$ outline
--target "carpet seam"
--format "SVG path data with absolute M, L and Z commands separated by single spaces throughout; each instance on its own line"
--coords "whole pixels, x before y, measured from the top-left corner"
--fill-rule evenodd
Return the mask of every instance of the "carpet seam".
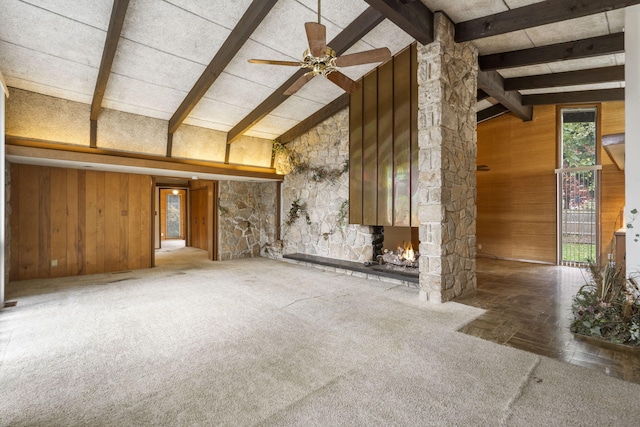
M 512 409 L 515 404 L 523 395 L 526 388 L 531 382 L 533 378 L 533 374 L 540 364 L 542 360 L 540 357 L 536 357 L 535 361 L 529 370 L 526 376 L 518 388 L 513 396 L 507 404 L 505 415 L 501 423 L 502 427 L 508 425 L 509 420 L 512 415 Z

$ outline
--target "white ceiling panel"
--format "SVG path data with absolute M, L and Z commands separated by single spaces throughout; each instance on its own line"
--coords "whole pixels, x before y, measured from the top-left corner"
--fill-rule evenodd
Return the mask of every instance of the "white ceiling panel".
M 476 40 L 472 42 L 477 48 L 480 56 L 502 52 L 506 52 L 531 48 L 535 46 L 525 31 L 517 31 L 506 34 L 493 36 Z
M 105 100 L 113 101 L 143 109 L 147 108 L 151 111 L 150 116 L 163 119 L 168 120 L 188 93 L 171 89 L 128 77 L 112 73 L 108 83 L 105 95 Z M 159 115 L 159 112 L 164 112 L 164 115 Z
M 324 24 L 330 23 L 343 29 L 351 23 L 356 18 L 370 6 L 365 1 L 357 0 L 343 1 L 345 0 L 323 0 L 321 4 L 321 14 L 322 16 L 321 23 Z M 317 0 L 296 0 L 305 6 L 317 15 L 317 10 L 318 3 Z M 313 21 L 317 21 L 317 16 L 315 15 Z
M 11 76 L 5 76 L 6 84 L 11 88 L 13 87 L 36 93 L 69 100 L 87 104 L 91 104 L 92 100 L 92 95 L 88 95 L 72 91 L 65 87 L 57 87 L 18 78 Z
M 504 0 L 507 5 L 510 9 L 513 9 L 530 5 L 532 4 L 541 2 L 547 0 Z
M 494 0 L 468 0 L 462 1 L 440 0 L 420 0 L 425 4 L 433 11 L 445 11 L 448 16 L 456 23 L 466 21 L 480 17 L 497 13 L 502 12 L 509 9 L 505 5 L 502 0 L 498 1 Z
M 305 119 L 325 106 L 326 104 L 304 99 L 290 97 L 271 112 L 271 115 L 282 118 L 292 120 L 299 122 Z
M 108 27 L 113 5 L 113 0 L 93 0 L 89 1 L 73 0 L 22 0 L 22 2 L 30 4 L 37 7 L 85 24 L 89 25 L 106 32 Z
M 275 60 L 298 61 L 302 59 L 303 48 L 296 57 L 287 55 L 251 40 L 248 40 L 245 44 L 238 52 L 225 70 L 229 74 L 249 80 L 275 89 L 281 85 L 293 74 L 297 71 L 297 67 L 292 67 L 261 64 L 253 64 L 246 62 L 250 59 L 264 59 Z
M 393 54 L 397 53 L 412 43 L 413 43 L 414 39 L 393 23 L 387 19 L 385 19 L 369 33 L 362 38 L 362 40 L 374 48 L 388 47 Z M 349 49 L 348 53 L 358 52 Z
M 526 76 L 530 75 L 547 74 L 552 72 L 552 71 L 548 64 L 540 64 L 536 65 L 522 67 L 518 67 L 507 69 L 497 70 L 504 78 L 512 78 Z
M 269 114 L 258 123 L 251 128 L 251 131 L 256 132 L 263 133 L 274 134 L 278 136 L 298 124 L 299 121 L 277 116 L 273 114 Z
M 253 129 L 249 129 L 248 131 L 243 134 L 247 136 L 259 138 L 273 140 L 275 139 L 283 133 L 273 132 L 266 132 L 258 131 Z
M 163 120 L 167 120 L 167 112 L 159 110 L 145 106 L 143 107 L 122 102 L 114 100 L 104 99 L 102 105 L 102 109 L 109 109 L 144 116 Z
M 297 99 L 303 99 L 318 102 L 326 105 L 331 102 L 344 93 L 342 89 L 322 76 L 317 76 L 306 84 L 285 102 L 293 102 Z
M 81 94 L 92 97 L 99 69 L 28 49 L 8 43 L 0 41 L 0 50 L 3 60 L 3 73 L 7 78 L 12 77 L 48 87 L 56 88 L 56 93 L 60 95 L 60 91 L 66 91 L 70 92 L 69 96 L 76 96 L 72 94 Z M 46 93 L 53 96 L 51 93 Z
M 613 66 L 617 65 L 615 55 L 604 55 L 595 57 L 553 62 L 548 64 L 549 68 L 554 72 L 560 72 L 571 71 L 590 68 L 595 68 Z
M 603 12 L 602 14 L 588 16 L 571 20 L 536 27 L 525 30 L 535 46 L 542 46 L 593 37 L 609 34 L 609 30 L 606 17 Z
M 123 29 L 123 37 L 165 52 L 202 64 L 207 65 L 230 34 L 230 30 L 185 10 L 163 1 L 153 0 L 131 0 L 127 13 Z
M 271 88 L 248 80 L 233 76 L 223 72 L 218 78 L 204 96 L 209 99 L 217 100 L 230 105 L 242 106 L 246 108 L 253 108 L 257 106 L 256 99 L 266 99 L 273 91 Z
M 606 12 L 607 22 L 608 20 L 609 29 L 611 33 L 616 33 L 623 32 L 625 23 L 625 9 L 617 9 L 612 11 Z
M 252 2 L 252 0 L 213 1 L 211 0 L 163 0 L 192 13 L 205 19 L 220 25 L 229 30 L 233 29 L 244 14 Z
M 475 111 L 480 111 L 490 107 L 494 105 L 491 101 L 490 98 L 489 99 L 485 99 L 478 102 L 477 103 L 476 108 L 478 109 Z
M 187 60 L 127 39 L 121 39 L 118 46 L 112 69 L 113 73 L 133 78 L 160 86 L 187 92 L 191 89 L 206 67 L 199 63 Z
M 2 0 L 2 13 L 0 13 L 0 39 L 22 47 L 97 68 L 99 67 L 107 32 L 45 10 L 16 0 Z
M 624 53 L 620 53 L 614 55 L 616 65 L 624 65 L 625 63 L 625 55 Z
M 550 88 L 535 89 L 525 90 L 519 91 L 524 95 L 536 94 L 549 93 L 556 93 L 578 91 L 596 90 L 607 89 L 613 89 L 620 88 L 620 83 L 616 82 L 610 82 L 608 83 L 603 83 L 587 85 L 579 85 Z
M 224 131 L 228 131 L 238 122 L 249 113 L 252 109 L 228 104 L 207 98 L 203 98 L 195 107 L 187 118 L 191 119 L 209 121 L 217 126 L 211 128 Z

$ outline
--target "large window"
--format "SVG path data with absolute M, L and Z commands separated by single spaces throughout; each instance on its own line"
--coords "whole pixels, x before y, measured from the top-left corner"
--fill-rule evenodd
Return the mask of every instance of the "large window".
M 559 263 L 565 265 L 581 265 L 589 261 L 598 261 L 599 247 L 598 243 L 599 227 L 599 171 L 597 115 L 598 111 L 596 107 L 588 108 L 560 108 L 560 117 L 559 160 L 561 164 L 556 171 L 558 178 L 558 188 L 559 230 L 558 255 Z

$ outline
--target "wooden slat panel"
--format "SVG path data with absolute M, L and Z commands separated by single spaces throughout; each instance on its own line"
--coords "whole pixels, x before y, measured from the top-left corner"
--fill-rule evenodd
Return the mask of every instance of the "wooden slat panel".
M 411 82 L 411 123 L 410 127 L 411 131 L 410 139 L 411 149 L 411 159 L 410 163 L 411 177 L 411 226 L 418 227 L 420 223 L 418 216 L 418 184 L 419 174 L 418 165 L 419 161 L 418 134 L 418 93 L 417 70 L 418 65 L 417 56 L 417 47 L 415 43 L 411 47 L 411 70 L 410 74 Z
M 127 269 L 136 269 L 141 268 L 142 247 L 141 218 L 141 205 L 146 199 L 140 199 L 142 183 L 142 176 L 138 175 L 128 175 L 129 179 L 128 194 L 128 203 L 127 208 L 128 214 L 125 218 L 127 219 L 128 231 L 126 235 L 128 242 L 128 246 Z
M 363 224 L 368 225 L 377 225 L 377 174 L 378 176 L 377 164 L 377 71 L 375 70 L 364 77 L 363 88 L 363 187 Z
M 378 191 L 377 196 L 378 200 L 377 225 L 390 226 L 393 222 L 393 186 L 394 182 L 393 173 L 393 79 L 394 72 L 393 62 L 389 61 L 378 68 L 378 132 L 377 136 L 378 144 Z
M 120 174 L 119 177 L 120 184 L 119 193 L 119 211 L 118 224 L 119 232 L 118 251 L 119 255 L 118 260 L 118 270 L 128 270 L 129 249 L 128 245 L 129 241 L 129 223 L 128 219 L 129 211 L 129 175 Z
M 393 61 L 394 65 L 394 210 L 393 225 L 398 226 L 409 226 L 411 215 L 411 186 L 410 157 L 411 149 L 410 145 L 411 129 L 411 49 L 407 49 L 395 56 Z
M 78 226 L 77 225 L 78 233 L 78 239 L 77 254 L 78 258 L 77 262 L 78 266 L 78 274 L 86 274 L 85 264 L 86 256 L 85 248 L 86 246 L 86 178 L 87 171 L 78 171 L 78 186 L 77 190 L 78 198 L 78 208 L 77 212 Z
M 105 235 L 106 231 L 105 226 L 105 208 L 106 204 L 105 195 L 105 172 L 97 172 L 96 175 L 96 226 L 95 224 L 96 232 L 96 256 L 95 263 L 97 272 L 109 271 L 105 269 Z
M 38 257 L 39 242 L 38 238 L 39 212 L 39 189 L 38 168 L 34 166 L 27 166 L 21 165 L 19 171 L 19 181 L 21 185 L 21 189 L 19 199 L 19 225 L 21 245 L 13 250 L 20 251 L 19 268 L 19 280 L 38 278 Z
M 21 188 L 20 173 L 20 165 L 16 164 L 10 164 L 11 182 L 11 214 L 10 218 L 11 226 L 11 233 L 10 246 L 11 244 L 10 258 L 11 262 L 10 267 L 10 281 L 15 281 L 19 280 L 20 266 L 20 255 L 21 251 L 20 244 L 21 240 L 20 229 L 20 221 L 21 215 L 20 204 L 20 191 L 15 191 Z
M 39 198 L 38 223 L 38 275 L 45 272 L 48 276 L 50 272 L 50 236 L 51 228 L 50 224 L 51 198 L 51 194 L 49 190 L 51 186 L 50 175 L 50 168 L 40 168 L 38 172 L 38 194 Z
M 84 272 L 87 274 L 93 274 L 98 272 L 96 263 L 97 251 L 97 173 L 93 171 L 86 172 L 85 181 L 86 194 L 85 195 L 85 217 L 84 248 L 85 252 L 84 261 Z
M 50 257 L 57 262 L 57 266 L 51 266 L 51 272 L 50 277 L 62 277 L 67 276 L 67 211 L 66 207 L 67 191 L 67 177 L 66 170 L 58 168 L 51 168 L 51 180 L 50 190 L 51 198 L 51 218 L 50 227 L 51 245 Z
M 78 187 L 78 170 L 74 169 L 67 169 L 67 197 L 66 201 L 67 217 L 67 275 L 77 275 L 79 271 L 78 266 L 78 195 L 77 191 Z
M 350 95 L 349 118 L 350 123 L 349 144 L 349 222 L 352 224 L 362 224 L 362 166 L 363 154 L 362 150 L 363 126 L 362 118 L 363 110 L 363 97 L 362 84 L 358 89 Z
M 152 215 L 153 193 L 154 185 L 151 178 L 147 176 L 140 176 L 139 192 L 140 212 L 140 226 L 139 237 L 141 242 L 140 255 L 140 268 L 148 268 L 152 266 L 152 257 L 153 251 L 152 235 L 154 231 L 152 225 Z M 183 215 L 186 217 L 186 204 Z M 184 198 L 186 199 L 186 194 Z
M 119 262 L 120 258 L 119 246 L 120 244 L 120 228 L 119 224 L 120 216 L 120 204 L 119 200 L 120 184 L 119 174 L 105 173 L 105 236 L 104 240 L 105 266 L 105 271 L 118 271 L 120 266 Z

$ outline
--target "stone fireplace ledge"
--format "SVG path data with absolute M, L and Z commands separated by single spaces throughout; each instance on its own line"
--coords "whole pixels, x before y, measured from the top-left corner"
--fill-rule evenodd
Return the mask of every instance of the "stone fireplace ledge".
M 419 288 L 419 277 L 410 273 L 403 273 L 395 271 L 382 271 L 373 266 L 366 266 L 362 263 L 299 253 L 283 255 L 283 259 L 288 262 L 317 268 L 338 273 L 396 284 L 400 284 L 411 287 Z

